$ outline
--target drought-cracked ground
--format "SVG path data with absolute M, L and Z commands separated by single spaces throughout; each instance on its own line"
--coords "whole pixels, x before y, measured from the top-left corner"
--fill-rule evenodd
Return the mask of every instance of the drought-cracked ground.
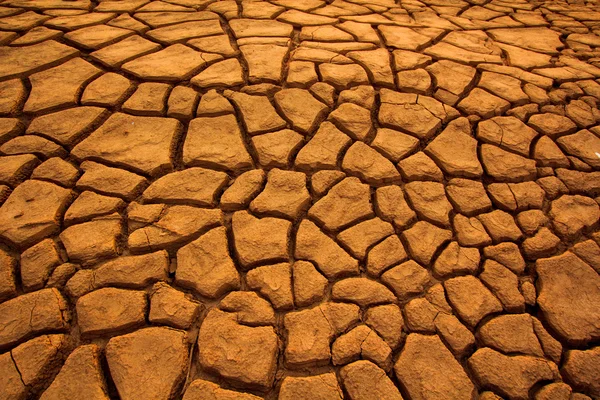
M 595 1 L 443 0 L 163 0 L 0 0 L 0 399 L 246 400 L 255 399 L 447 400 L 504 399 L 567 400 L 600 399 L 600 20 L 600 4 Z

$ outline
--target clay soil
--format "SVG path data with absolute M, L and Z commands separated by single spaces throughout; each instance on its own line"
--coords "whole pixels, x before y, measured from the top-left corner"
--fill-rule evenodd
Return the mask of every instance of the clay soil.
M 600 3 L 596 0 L 0 0 L 0 399 L 253 400 L 571 400 L 600 399 Z

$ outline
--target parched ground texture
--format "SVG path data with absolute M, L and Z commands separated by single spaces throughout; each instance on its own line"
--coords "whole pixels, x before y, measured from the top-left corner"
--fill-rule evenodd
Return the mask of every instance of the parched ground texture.
M 600 4 L 596 1 L 445 0 L 106 0 L 0 0 L 0 399 L 246 400 L 257 399 L 445 400 L 506 399 L 563 400 L 600 399 Z

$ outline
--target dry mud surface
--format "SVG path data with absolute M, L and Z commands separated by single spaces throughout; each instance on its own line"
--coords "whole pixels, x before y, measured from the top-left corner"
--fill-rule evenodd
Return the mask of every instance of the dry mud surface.
M 600 5 L 596 0 L 542 1 L 496 0 L 163 0 L 0 0 L 0 399 L 246 400 L 255 399 L 447 400 L 504 399 L 565 400 L 600 399 L 600 83 Z

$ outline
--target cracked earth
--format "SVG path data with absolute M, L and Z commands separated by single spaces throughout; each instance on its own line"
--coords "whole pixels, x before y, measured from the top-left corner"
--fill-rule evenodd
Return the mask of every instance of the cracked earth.
M 506 399 L 569 400 L 600 399 L 600 2 L 593 0 L 546 1 L 492 0 L 105 0 L 0 0 L 0 399 L 156 399 L 211 400 L 256 399 L 447 400 Z

